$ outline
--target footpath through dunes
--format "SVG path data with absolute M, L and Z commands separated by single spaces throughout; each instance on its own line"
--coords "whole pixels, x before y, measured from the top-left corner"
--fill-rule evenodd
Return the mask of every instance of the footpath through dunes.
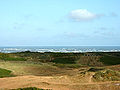
M 73 77 L 64 75 L 65 76 L 38 76 L 28 75 L 26 76 L 20 76 L 14 77 L 0 78 L 0 90 L 4 90 L 15 89 L 20 88 L 33 87 L 45 89 L 60 90 L 120 90 L 120 81 L 98 82 L 92 82 L 90 74 L 89 76 L 86 76 L 86 80 L 85 79 L 85 78 L 80 80 L 86 81 L 87 82 L 82 82 L 77 80 L 80 79 L 76 76 Z

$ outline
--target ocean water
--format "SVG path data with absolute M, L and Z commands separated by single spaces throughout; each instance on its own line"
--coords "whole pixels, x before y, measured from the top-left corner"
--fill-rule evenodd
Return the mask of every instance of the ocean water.
M 65 53 L 70 52 L 75 52 L 73 53 L 82 52 L 120 52 L 120 46 L 18 46 L 16 47 L 0 47 L 0 52 L 6 53 L 21 52 L 25 51 L 40 52 L 67 52 Z

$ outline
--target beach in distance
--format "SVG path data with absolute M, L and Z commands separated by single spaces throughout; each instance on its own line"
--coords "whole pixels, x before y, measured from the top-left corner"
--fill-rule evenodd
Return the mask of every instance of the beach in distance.
M 1 47 L 0 48 L 0 52 L 6 53 L 19 52 L 29 51 L 34 52 L 63 52 L 67 53 L 74 52 L 72 53 L 83 52 L 120 52 L 120 46 L 10 46 L 4 47 L 5 46 Z

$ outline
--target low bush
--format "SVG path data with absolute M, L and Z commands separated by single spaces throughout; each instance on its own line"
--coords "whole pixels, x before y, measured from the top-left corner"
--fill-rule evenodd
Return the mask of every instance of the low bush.
M 29 88 L 24 88 L 12 89 L 10 90 L 52 90 L 50 89 L 41 89 L 34 87 L 27 87 Z
M 94 72 L 104 70 L 104 68 L 98 68 L 92 67 L 94 68 L 91 68 L 87 71 L 91 72 Z
M 108 70 L 99 71 L 94 74 L 96 75 L 93 75 L 94 80 L 97 81 L 119 81 L 120 79 L 120 72 L 111 70 L 110 69 L 106 69 Z
M 100 61 L 104 63 L 106 65 L 115 65 L 120 64 L 120 58 L 119 57 L 107 56 L 102 56 L 104 57 L 100 58 Z

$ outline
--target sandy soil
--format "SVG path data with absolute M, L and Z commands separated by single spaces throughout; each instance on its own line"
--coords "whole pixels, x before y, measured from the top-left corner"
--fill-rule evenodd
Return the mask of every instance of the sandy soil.
M 14 77 L 0 78 L 0 86 L 1 90 L 13 89 L 27 87 L 35 87 L 45 89 L 60 90 L 120 90 L 120 81 L 112 82 L 100 82 L 98 83 L 92 82 L 91 77 L 92 79 L 91 75 L 88 79 L 88 82 L 85 83 L 75 82 L 75 78 L 76 79 L 78 78 L 73 77 L 71 78 L 74 78 L 74 80 L 67 76 L 36 76 L 28 75 L 26 76 L 20 76 Z

